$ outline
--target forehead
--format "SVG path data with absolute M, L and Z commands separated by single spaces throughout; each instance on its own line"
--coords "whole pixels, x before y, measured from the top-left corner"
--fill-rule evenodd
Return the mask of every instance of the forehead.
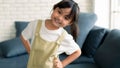
M 58 8 L 58 10 L 62 11 L 65 15 L 69 15 L 71 11 L 71 8 Z

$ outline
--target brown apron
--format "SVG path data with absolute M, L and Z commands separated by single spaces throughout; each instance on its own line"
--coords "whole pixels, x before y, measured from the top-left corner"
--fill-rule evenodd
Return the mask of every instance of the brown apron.
M 39 20 L 37 26 L 35 34 L 35 36 L 32 46 L 30 53 L 29 59 L 28 63 L 27 68 L 53 68 L 53 61 L 56 56 L 57 58 L 56 52 L 59 46 L 65 35 L 66 31 L 64 31 L 60 37 L 58 37 L 57 41 L 52 41 L 54 42 L 47 41 L 41 38 L 39 34 L 39 33 L 41 26 L 42 23 L 41 22 L 43 21 Z

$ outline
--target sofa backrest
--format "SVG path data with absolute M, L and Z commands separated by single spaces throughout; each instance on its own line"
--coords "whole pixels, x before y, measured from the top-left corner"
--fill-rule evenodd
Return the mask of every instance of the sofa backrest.
M 96 52 L 94 58 L 94 59 L 96 63 L 97 64 L 101 67 L 99 68 L 120 68 L 120 30 L 116 29 L 113 30 L 109 33 L 105 39 L 105 41 L 103 43 Z

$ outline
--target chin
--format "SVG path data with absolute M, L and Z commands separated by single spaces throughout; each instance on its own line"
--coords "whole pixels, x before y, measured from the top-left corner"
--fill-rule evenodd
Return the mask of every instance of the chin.
M 54 21 L 56 20 L 52 20 L 53 25 L 56 27 L 60 27 L 60 25 L 59 24 Z

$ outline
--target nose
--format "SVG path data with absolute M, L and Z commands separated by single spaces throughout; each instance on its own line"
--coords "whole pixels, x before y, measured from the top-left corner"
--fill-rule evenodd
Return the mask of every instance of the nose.
M 59 21 L 62 21 L 63 20 L 63 16 L 61 15 L 58 16 Z

